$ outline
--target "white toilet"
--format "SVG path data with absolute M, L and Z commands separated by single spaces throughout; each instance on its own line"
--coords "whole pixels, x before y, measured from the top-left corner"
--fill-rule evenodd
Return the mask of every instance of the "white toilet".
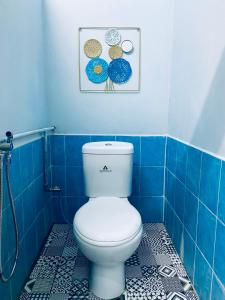
M 129 202 L 127 198 L 131 193 L 133 154 L 133 145 L 129 143 L 119 142 L 95 142 L 85 144 L 82 149 L 83 157 L 83 166 L 85 186 L 85 193 L 89 197 L 89 201 L 80 208 L 75 215 L 73 224 L 74 232 L 76 238 L 80 249 L 87 258 L 92 262 L 90 280 L 90 290 L 97 296 L 104 299 L 110 299 L 118 297 L 125 291 L 125 267 L 124 263 L 134 252 L 137 248 L 141 240 L 142 234 L 142 223 L 140 214 Z

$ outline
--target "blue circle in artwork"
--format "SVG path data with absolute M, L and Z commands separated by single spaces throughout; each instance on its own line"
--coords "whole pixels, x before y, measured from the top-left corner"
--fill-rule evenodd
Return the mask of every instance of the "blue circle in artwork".
M 119 84 L 126 83 L 129 79 L 130 78 L 132 73 L 132 69 L 129 62 L 126 60 L 122 58 L 118 58 L 111 61 L 108 68 L 108 74 L 110 79 L 115 83 Z
M 94 83 L 101 83 L 107 80 L 108 76 L 108 63 L 103 59 L 99 58 L 95 58 L 90 60 L 86 67 L 86 73 L 88 77 L 89 80 Z

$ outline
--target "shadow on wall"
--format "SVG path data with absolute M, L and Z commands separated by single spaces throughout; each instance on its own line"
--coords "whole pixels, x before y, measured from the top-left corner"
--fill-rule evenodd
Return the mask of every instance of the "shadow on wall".
M 213 80 L 201 114 L 199 120 L 197 124 L 192 138 L 190 142 L 194 145 L 200 145 L 206 149 L 211 149 L 211 151 L 217 153 L 221 146 L 225 135 L 224 125 L 225 115 L 225 49 L 224 49 Z

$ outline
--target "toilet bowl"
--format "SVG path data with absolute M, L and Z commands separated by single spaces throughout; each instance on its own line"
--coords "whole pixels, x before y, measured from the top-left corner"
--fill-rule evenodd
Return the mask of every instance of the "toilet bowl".
M 80 208 L 75 215 L 73 225 L 74 232 L 79 248 L 88 259 L 92 262 L 91 267 L 91 274 L 89 278 L 90 286 L 90 290 L 97 296 L 104 299 L 110 299 L 118 297 L 124 292 L 125 286 L 125 262 L 134 252 L 137 248 L 141 240 L 142 230 L 142 221 L 139 213 L 129 202 L 127 197 L 131 195 L 132 185 L 133 154 L 134 150 L 133 145 L 130 143 L 111 141 L 105 142 L 96 142 L 84 144 L 82 148 L 83 169 L 85 188 L 85 194 L 90 200 Z
M 90 286 L 90 290 L 97 296 L 104 299 L 110 299 L 118 297 L 125 291 L 125 261 L 135 252 L 141 240 L 142 232 L 142 224 L 140 214 L 129 202 L 127 198 L 111 197 L 97 197 L 95 198 L 90 198 L 89 201 L 78 210 L 74 218 L 73 226 L 74 232 L 79 248 L 83 253 L 92 263 L 91 267 Z

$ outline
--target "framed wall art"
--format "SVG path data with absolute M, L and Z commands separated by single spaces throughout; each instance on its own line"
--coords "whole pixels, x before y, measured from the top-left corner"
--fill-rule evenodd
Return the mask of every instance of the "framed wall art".
M 140 28 L 132 27 L 84 27 L 79 29 L 79 44 L 80 92 L 103 92 L 107 93 L 128 92 L 140 92 L 140 59 L 141 35 Z

